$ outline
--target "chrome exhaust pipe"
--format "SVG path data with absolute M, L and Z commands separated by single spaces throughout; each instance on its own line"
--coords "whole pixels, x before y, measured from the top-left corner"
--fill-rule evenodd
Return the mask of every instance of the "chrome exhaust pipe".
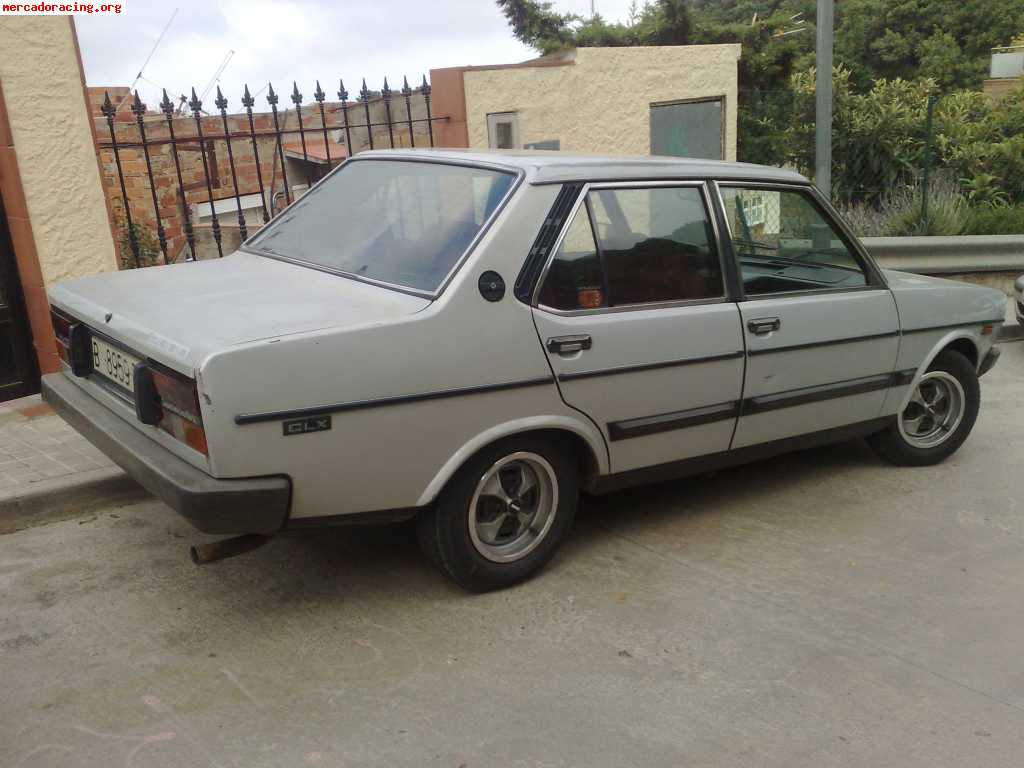
M 265 535 L 255 534 L 247 534 L 206 544 L 198 545 L 194 544 L 189 547 L 189 556 L 194 564 L 201 565 L 240 555 L 258 548 L 266 543 L 270 537 Z

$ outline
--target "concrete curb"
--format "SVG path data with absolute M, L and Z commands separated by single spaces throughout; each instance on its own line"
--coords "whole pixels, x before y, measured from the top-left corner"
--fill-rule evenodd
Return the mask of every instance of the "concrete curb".
M 88 472 L 46 480 L 33 484 L 29 491 L 6 497 L 0 495 L 0 535 L 14 532 L 43 524 L 81 517 L 101 508 L 122 506 L 144 500 L 150 496 L 144 489 L 117 467 L 107 467 Z

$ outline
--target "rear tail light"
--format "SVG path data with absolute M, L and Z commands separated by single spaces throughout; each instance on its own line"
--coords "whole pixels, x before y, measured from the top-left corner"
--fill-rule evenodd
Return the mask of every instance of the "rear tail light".
M 57 343 L 58 354 L 62 361 L 71 367 L 73 373 L 78 376 L 85 376 L 91 371 L 92 361 L 91 353 L 89 349 L 87 327 L 51 308 L 51 319 Z
M 134 377 L 137 417 L 144 423 L 158 427 L 176 439 L 204 455 L 208 455 L 208 448 L 203 424 L 196 381 L 151 363 L 136 365 Z
M 55 310 L 51 308 L 51 319 L 53 328 L 59 347 L 62 352 L 62 357 L 70 343 L 70 332 L 73 321 Z

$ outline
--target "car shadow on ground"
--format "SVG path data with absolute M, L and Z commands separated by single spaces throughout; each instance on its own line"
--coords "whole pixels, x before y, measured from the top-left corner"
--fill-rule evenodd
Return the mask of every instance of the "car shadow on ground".
M 631 537 L 667 524 L 684 525 L 757 508 L 766 496 L 788 492 L 801 493 L 801 486 L 826 484 L 832 479 L 841 478 L 848 483 L 854 481 L 843 474 L 878 467 L 879 461 L 862 441 L 852 441 L 776 457 L 711 473 L 644 486 L 600 496 L 582 495 L 575 525 L 567 543 L 571 557 L 605 545 L 612 535 Z M 414 521 L 402 524 L 370 527 L 339 527 L 287 534 L 288 548 L 301 551 L 303 561 L 313 568 L 341 569 L 361 582 L 367 572 L 393 574 L 397 571 L 428 568 L 417 547 Z M 799 525 L 806 525 L 806 518 L 800 518 Z

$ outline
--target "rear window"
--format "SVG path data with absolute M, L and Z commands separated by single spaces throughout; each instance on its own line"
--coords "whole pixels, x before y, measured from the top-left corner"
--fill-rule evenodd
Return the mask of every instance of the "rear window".
M 437 291 L 510 191 L 515 180 L 515 174 L 488 169 L 427 162 L 380 160 L 351 161 L 315 188 L 247 243 L 247 248 L 270 255 L 295 260 L 363 278 L 432 293 Z

